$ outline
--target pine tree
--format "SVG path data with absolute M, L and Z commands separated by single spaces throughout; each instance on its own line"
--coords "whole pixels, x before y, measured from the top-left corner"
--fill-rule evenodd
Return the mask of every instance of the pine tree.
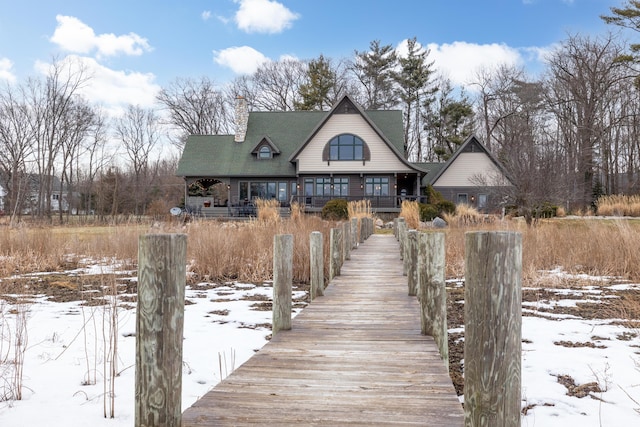
M 423 148 L 421 132 L 422 128 L 422 121 L 421 106 L 431 102 L 434 91 L 430 86 L 433 69 L 433 62 L 427 62 L 429 51 L 422 48 L 415 37 L 407 41 L 408 51 L 406 57 L 399 57 L 398 61 L 400 69 L 394 76 L 398 86 L 398 96 L 403 104 L 405 129 L 405 156 L 416 161 L 421 161 Z
M 319 58 L 311 60 L 309 63 L 307 73 L 307 82 L 301 85 L 299 89 L 299 94 L 301 98 L 301 102 L 296 102 L 295 106 L 296 110 L 322 110 L 331 107 L 330 93 L 332 88 L 336 86 L 336 72 L 332 69 L 330 61 L 321 54 Z
M 362 85 L 364 89 L 366 102 L 364 104 L 364 108 L 373 110 L 382 109 L 389 109 L 397 105 L 397 98 L 394 88 L 394 70 L 399 62 L 394 48 L 390 45 L 381 46 L 379 40 L 370 41 L 369 51 L 355 51 L 355 59 L 351 68 L 355 76 Z

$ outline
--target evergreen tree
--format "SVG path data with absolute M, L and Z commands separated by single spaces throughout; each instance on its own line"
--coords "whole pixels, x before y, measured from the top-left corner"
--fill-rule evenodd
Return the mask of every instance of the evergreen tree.
M 379 40 L 370 41 L 369 51 L 355 51 L 355 59 L 351 67 L 354 74 L 363 87 L 365 94 L 365 99 L 364 108 L 373 110 L 382 109 L 389 109 L 397 105 L 397 98 L 394 88 L 394 70 L 399 62 L 394 48 L 390 45 L 381 46 Z
M 431 98 L 434 92 L 430 85 L 433 72 L 433 62 L 427 62 L 429 51 L 423 49 L 415 37 L 407 41 L 407 56 L 398 58 L 399 70 L 394 77 L 398 85 L 398 95 L 403 105 L 405 129 L 405 156 L 416 161 L 421 161 L 423 157 L 423 145 L 421 131 L 423 127 L 422 122 L 421 106 L 432 102 Z
M 295 104 L 296 110 L 323 110 L 332 106 L 330 95 L 332 90 L 336 85 L 337 80 L 336 73 L 331 66 L 330 60 L 326 59 L 322 54 L 319 58 L 310 60 L 307 71 L 306 82 L 300 86 L 299 93 L 301 100 Z
M 608 24 L 610 24 L 640 32 L 640 0 L 628 0 L 628 1 L 623 8 L 612 7 L 611 10 L 613 15 L 609 16 L 602 15 L 601 18 Z M 630 54 L 626 55 L 622 55 L 618 57 L 618 61 L 636 65 L 635 72 L 640 72 L 637 67 L 640 63 L 640 43 L 630 44 Z M 635 84 L 637 88 L 640 88 L 640 75 L 638 75 L 635 80 Z
M 463 92 L 457 100 L 453 96 L 453 88 L 450 81 L 446 80 L 442 84 L 436 100 L 425 107 L 424 122 L 424 128 L 427 133 L 429 142 L 434 155 L 440 160 L 447 161 L 463 142 L 471 135 L 474 115 L 472 104 Z

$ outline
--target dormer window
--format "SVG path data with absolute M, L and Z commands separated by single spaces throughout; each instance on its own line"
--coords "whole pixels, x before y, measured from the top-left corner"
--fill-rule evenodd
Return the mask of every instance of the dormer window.
M 267 145 L 263 145 L 259 150 L 258 154 L 258 158 L 261 159 L 270 159 L 272 156 L 272 152 L 269 146 Z

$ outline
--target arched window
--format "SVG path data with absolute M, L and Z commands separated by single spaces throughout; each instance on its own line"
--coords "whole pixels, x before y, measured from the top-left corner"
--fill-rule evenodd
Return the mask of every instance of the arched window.
M 267 159 L 272 157 L 272 155 L 270 147 L 266 145 L 264 145 L 259 149 L 258 156 L 261 159 Z
M 345 160 L 349 161 L 356 160 L 369 160 L 370 158 L 369 150 L 365 142 L 357 136 L 352 134 L 341 134 L 331 139 L 325 148 L 325 156 L 324 160 L 330 161 Z

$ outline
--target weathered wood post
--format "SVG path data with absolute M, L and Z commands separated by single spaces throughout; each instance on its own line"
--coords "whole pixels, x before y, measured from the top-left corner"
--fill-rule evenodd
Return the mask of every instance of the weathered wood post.
M 396 216 L 393 221 L 393 234 L 397 241 L 398 238 L 398 219 Z
M 323 241 L 323 236 L 321 232 L 315 231 L 310 234 L 310 289 L 311 287 L 310 296 L 311 300 L 323 295 L 324 285 Z
M 407 232 L 407 238 L 406 242 L 407 246 L 407 250 L 406 254 L 408 286 L 408 296 L 417 296 L 418 276 L 418 231 L 413 229 L 412 229 Z
M 136 348 L 135 427 L 170 426 L 180 427 L 181 423 L 182 405 L 182 348 L 184 321 L 184 300 L 186 281 L 186 258 L 187 238 L 186 234 L 148 234 L 139 237 L 138 268 L 138 302 L 136 318 Z
M 366 223 L 366 218 L 361 216 L 360 220 L 359 235 L 359 242 L 360 244 L 364 243 L 364 242 L 366 238 L 366 226 L 365 221 Z
M 418 296 L 421 308 L 421 334 L 432 336 L 439 349 L 441 356 L 448 370 L 449 364 L 446 294 L 445 269 L 445 233 L 441 232 L 420 233 L 418 240 L 418 275 L 419 279 Z
M 350 221 L 351 227 L 351 241 L 352 249 L 357 249 L 358 245 L 358 219 L 357 217 L 353 217 Z
M 398 239 L 400 246 L 400 259 L 404 259 L 404 241 L 403 236 L 406 229 L 406 223 L 404 218 L 400 217 L 399 219 L 398 217 Z
M 337 228 L 332 228 L 330 231 L 330 250 L 329 281 L 340 274 L 341 261 L 342 257 L 341 250 L 341 230 Z
M 342 237 L 343 245 L 343 264 L 345 260 L 350 260 L 351 244 L 351 226 L 350 222 L 345 222 L 342 224 L 343 232 L 342 230 L 343 239 Z
M 274 235 L 273 258 L 273 297 L 272 320 L 272 336 L 281 330 L 291 330 L 292 294 L 293 244 L 293 235 Z
M 468 232 L 465 237 L 465 341 L 464 346 L 465 378 L 464 397 L 465 425 L 469 427 L 482 426 L 520 426 L 521 392 L 521 335 L 522 235 L 516 232 Z

